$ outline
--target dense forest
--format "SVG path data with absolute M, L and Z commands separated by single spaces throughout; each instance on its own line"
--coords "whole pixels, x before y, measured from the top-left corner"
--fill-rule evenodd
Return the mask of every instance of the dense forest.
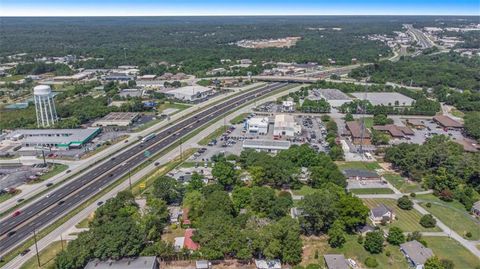
M 450 52 L 452 53 L 444 53 L 428 55 L 423 55 L 416 57 L 403 57 L 397 62 L 383 61 L 377 64 L 365 66 L 352 70 L 350 76 L 358 79 L 370 76 L 369 81 L 379 83 L 394 82 L 414 86 L 425 87 L 446 86 L 466 90 L 480 90 L 480 57 L 467 58 L 459 55 L 461 54 Z

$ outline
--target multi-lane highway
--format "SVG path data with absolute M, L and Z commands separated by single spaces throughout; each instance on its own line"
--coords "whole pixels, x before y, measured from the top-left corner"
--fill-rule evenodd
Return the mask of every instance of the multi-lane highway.
M 33 230 L 39 230 L 70 211 L 77 205 L 89 198 L 133 169 L 148 160 L 148 154 L 144 154 L 147 150 L 152 155 L 162 151 L 194 130 L 204 125 L 210 121 L 232 110 L 241 105 L 258 97 L 279 89 L 287 85 L 286 83 L 274 83 L 232 98 L 220 104 L 215 105 L 188 118 L 158 133 L 155 138 L 143 143 L 139 143 L 127 151 L 118 154 L 102 165 L 94 168 L 71 182 L 60 187 L 45 197 L 21 209 L 21 213 L 17 216 L 8 218 L 0 223 L 0 257 L 32 235 Z
M 412 34 L 419 43 L 422 48 L 424 49 L 433 47 L 435 45 L 423 32 L 419 30 L 414 28 L 412 25 L 409 24 L 405 25 L 405 26 L 410 33 Z

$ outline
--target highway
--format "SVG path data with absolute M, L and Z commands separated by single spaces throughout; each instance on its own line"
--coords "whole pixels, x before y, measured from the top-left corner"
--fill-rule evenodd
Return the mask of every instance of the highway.
M 407 29 L 415 38 L 419 43 L 422 48 L 423 49 L 430 48 L 434 46 L 434 43 L 421 31 L 417 29 L 415 29 L 412 25 L 408 24 L 409 25 L 405 25 Z
M 251 100 L 286 86 L 286 83 L 274 83 L 264 87 L 242 94 L 220 104 L 215 105 L 192 116 L 158 133 L 155 138 L 143 143 L 139 143 L 127 151 L 118 154 L 113 157 L 104 165 L 94 168 L 77 179 L 62 186 L 45 197 L 23 208 L 20 215 L 6 219 L 0 223 L 0 257 L 31 236 L 34 230 L 39 230 L 66 214 L 76 206 L 126 174 L 132 169 L 147 161 L 149 157 L 144 153 L 148 150 L 152 156 L 168 147 L 183 138 L 191 132 L 220 116 Z

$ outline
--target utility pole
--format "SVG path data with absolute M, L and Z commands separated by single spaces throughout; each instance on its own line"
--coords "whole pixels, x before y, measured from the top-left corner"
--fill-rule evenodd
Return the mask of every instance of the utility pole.
M 36 251 L 36 255 L 37 259 L 38 267 L 41 267 L 39 254 L 38 249 L 36 234 L 35 229 L 33 230 L 34 238 L 35 245 Z
M 62 234 L 60 234 L 61 243 L 62 251 L 64 251 L 64 247 Z
M 180 161 L 184 160 L 183 159 L 182 143 L 182 139 L 180 139 Z
M 132 190 L 131 175 L 131 169 L 129 166 L 129 188 L 131 192 Z

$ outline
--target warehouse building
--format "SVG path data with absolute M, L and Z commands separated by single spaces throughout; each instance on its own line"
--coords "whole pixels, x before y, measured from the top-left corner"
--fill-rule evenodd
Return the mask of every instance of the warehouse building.
M 144 91 L 140 89 L 123 89 L 119 92 L 119 96 L 123 98 L 134 97 L 142 97 L 144 93 Z
M 444 128 L 449 129 L 459 129 L 463 128 L 463 124 L 447 116 L 443 115 L 438 115 L 433 117 L 433 120 L 438 123 L 438 124 Z
M 253 149 L 259 151 L 264 151 L 268 152 L 275 153 L 281 150 L 285 150 L 289 148 L 291 144 L 290 141 L 269 140 L 253 139 L 248 139 L 243 141 L 243 149 Z
M 187 86 L 174 89 L 170 90 L 166 93 L 166 95 L 179 100 L 190 102 L 198 101 L 206 98 L 214 93 L 213 89 L 208 88 L 203 86 L 196 85 L 194 86 Z
M 139 118 L 139 113 L 131 112 L 111 112 L 109 114 L 93 123 L 92 126 L 96 127 L 107 126 L 128 126 L 130 125 Z
M 295 122 L 294 117 L 295 116 L 283 114 L 279 114 L 275 116 L 275 117 L 273 134 L 275 138 L 277 138 L 285 136 L 289 137 L 293 137 L 297 134 L 301 134 L 301 126 Z
M 7 139 L 20 142 L 23 147 L 45 147 L 62 149 L 79 148 L 90 141 L 101 132 L 101 128 L 88 128 L 84 129 L 19 129 L 7 135 Z
M 246 127 L 249 133 L 254 134 L 264 135 L 268 133 L 269 121 L 268 117 L 254 117 L 250 119 L 246 122 Z

